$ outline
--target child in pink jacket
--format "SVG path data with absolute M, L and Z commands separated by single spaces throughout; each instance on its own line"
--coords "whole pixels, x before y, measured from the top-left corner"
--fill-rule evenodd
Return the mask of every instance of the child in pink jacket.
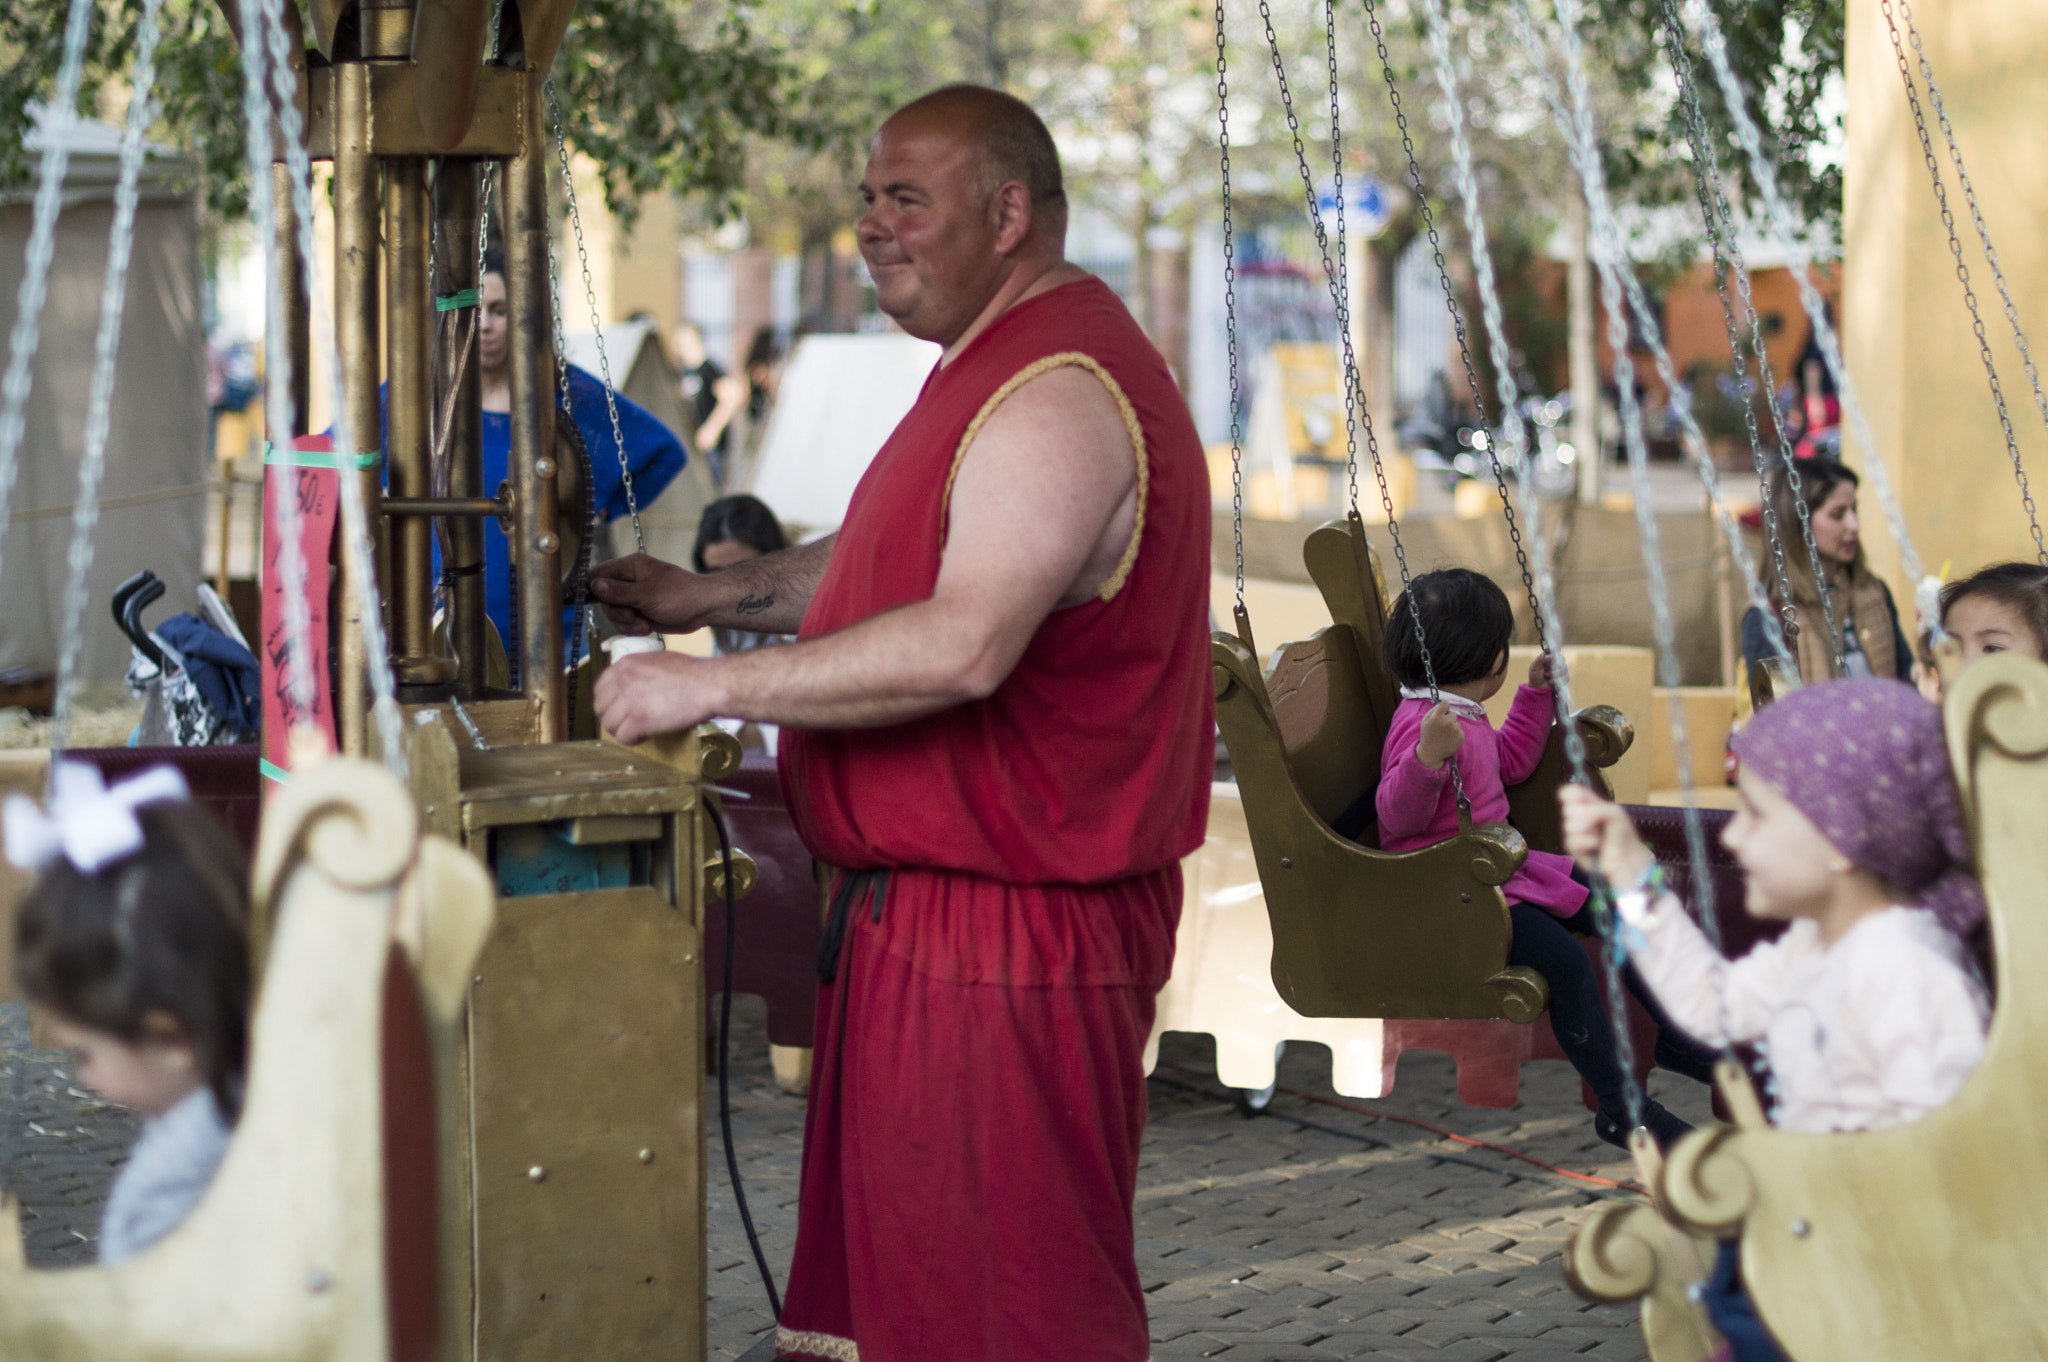
M 1510 821 L 1506 787 L 1528 778 L 1543 756 L 1555 716 L 1550 655 L 1534 661 L 1502 727 L 1494 730 L 1483 704 L 1504 685 L 1514 618 L 1507 597 L 1490 578 L 1462 568 L 1419 575 L 1395 603 L 1382 636 L 1383 658 L 1404 697 L 1388 729 L 1376 802 L 1381 848 L 1394 853 L 1440 844 L 1459 832 L 1455 763 L 1475 823 Z M 1626 1081 L 1594 965 L 1575 937 L 1597 933 L 1586 903 L 1589 890 L 1568 856 L 1531 849 L 1522 867 L 1501 887 L 1509 905 L 1513 933 L 1509 963 L 1535 969 L 1550 983 L 1550 1023 L 1561 1048 L 1595 1095 L 1595 1131 L 1604 1141 L 1625 1147 L 1628 1123 L 1624 1093 Z M 1658 1044 L 1659 1063 L 1704 1078 L 1712 1061 L 1695 1042 L 1673 1033 Z M 1645 1099 L 1641 1121 L 1662 1145 L 1691 1128 L 1659 1104 Z M 1418 602 L 1439 699 L 1433 702 L 1410 602 Z

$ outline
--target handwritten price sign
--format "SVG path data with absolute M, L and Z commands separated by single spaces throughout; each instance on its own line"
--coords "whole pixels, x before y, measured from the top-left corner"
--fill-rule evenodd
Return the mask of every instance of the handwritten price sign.
M 310 723 L 325 733 L 330 749 L 336 741 L 329 659 L 330 560 L 338 513 L 338 472 L 332 467 L 300 467 L 277 462 L 266 464 L 264 490 L 264 557 L 261 598 L 264 771 L 274 779 L 289 769 L 289 735 L 298 724 Z M 308 657 L 295 660 L 286 612 L 288 584 L 282 562 L 285 541 L 281 497 L 296 498 L 300 539 L 306 571 L 303 586 L 308 621 Z M 291 670 L 301 664 L 310 671 L 313 701 L 308 712 L 291 695 Z M 326 436 L 303 436 L 293 441 L 293 450 L 331 455 L 334 443 Z

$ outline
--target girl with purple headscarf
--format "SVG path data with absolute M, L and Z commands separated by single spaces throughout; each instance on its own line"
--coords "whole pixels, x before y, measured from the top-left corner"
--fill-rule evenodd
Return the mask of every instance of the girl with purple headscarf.
M 1982 1056 L 1990 1002 L 1962 941 L 1984 921 L 1985 899 L 1968 863 L 1968 845 L 1938 710 L 1900 681 L 1862 677 L 1805 687 L 1764 708 L 1735 739 L 1742 805 L 1722 837 L 1743 869 L 1748 912 L 1792 923 L 1782 936 L 1731 962 L 1720 955 L 1670 892 L 1624 812 L 1573 785 L 1561 793 L 1571 854 L 1619 887 L 1616 905 L 1631 960 L 1678 1026 L 1712 1045 L 1754 1042 L 1772 1069 L 1775 1125 L 1807 1133 L 1870 1130 L 1912 1121 L 1947 1102 L 1960 1088 Z M 1729 1243 L 1706 1295 L 1710 1314 L 1742 1360 L 1780 1357 L 1740 1288 Z

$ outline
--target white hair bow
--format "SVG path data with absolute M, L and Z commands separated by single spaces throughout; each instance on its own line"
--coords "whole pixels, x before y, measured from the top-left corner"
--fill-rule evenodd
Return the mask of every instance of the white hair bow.
M 147 803 L 190 798 L 184 775 L 170 765 L 153 768 L 108 788 L 98 768 L 82 763 L 59 760 L 53 769 L 48 813 L 23 795 L 11 795 L 0 809 L 0 827 L 8 860 L 18 868 L 38 872 L 62 855 L 81 873 L 94 874 L 105 866 L 143 848 L 144 835 L 135 811 Z

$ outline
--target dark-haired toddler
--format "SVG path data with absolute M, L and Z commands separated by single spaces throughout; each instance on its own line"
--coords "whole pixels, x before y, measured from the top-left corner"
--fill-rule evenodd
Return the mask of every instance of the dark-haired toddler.
M 1454 761 L 1475 822 L 1509 822 L 1506 787 L 1530 777 L 1545 752 L 1555 715 L 1550 655 L 1538 656 L 1500 729 L 1495 730 L 1483 705 L 1504 685 L 1514 618 L 1506 596 L 1492 580 L 1467 569 L 1448 569 L 1418 576 L 1394 604 L 1382 638 L 1383 658 L 1403 694 L 1387 734 L 1376 801 L 1381 847 L 1391 853 L 1414 850 L 1447 841 L 1459 831 Z M 1596 931 L 1586 904 L 1589 890 L 1567 856 L 1533 849 L 1502 888 L 1512 917 L 1511 964 L 1535 969 L 1550 983 L 1550 1022 L 1561 1049 L 1595 1094 L 1595 1132 L 1609 1143 L 1625 1146 L 1629 1124 L 1624 1093 L 1627 1080 L 1593 965 L 1575 937 Z M 1699 1077 L 1710 1062 L 1695 1044 L 1673 1033 L 1658 1042 L 1659 1061 Z M 1656 1102 L 1645 1100 L 1641 1122 L 1662 1145 L 1691 1128 Z M 1417 606 L 1440 699 L 1433 700 L 1415 623 Z
M 143 1117 L 143 1131 L 112 1189 L 101 1223 L 100 1260 L 111 1263 L 133 1256 L 169 1233 L 198 1205 L 222 1158 L 242 1100 L 248 1032 L 247 871 L 241 848 L 214 816 L 191 800 L 182 776 L 170 767 L 155 768 L 108 788 L 95 767 L 59 761 L 47 813 L 17 794 L 4 805 L 7 859 L 39 876 L 16 912 L 16 979 L 52 1040 L 72 1054 L 80 1083 Z

